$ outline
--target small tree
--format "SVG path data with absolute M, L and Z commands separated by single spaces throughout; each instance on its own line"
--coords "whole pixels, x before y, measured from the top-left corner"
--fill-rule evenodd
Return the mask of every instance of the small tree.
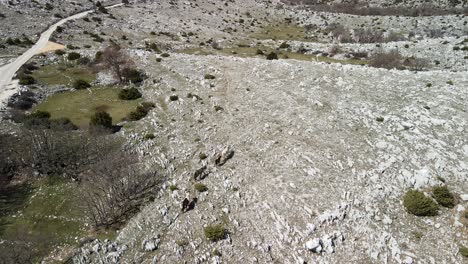
M 112 126 L 112 118 L 107 112 L 103 111 L 99 111 L 94 113 L 90 120 L 90 127 L 96 127 L 111 128 Z
M 96 59 L 98 59 L 98 69 L 105 70 L 111 72 L 114 76 L 119 82 L 123 82 L 125 78 L 124 74 L 126 70 L 124 69 L 130 69 L 134 64 L 133 60 L 117 45 L 107 47 L 99 56 L 96 56 Z

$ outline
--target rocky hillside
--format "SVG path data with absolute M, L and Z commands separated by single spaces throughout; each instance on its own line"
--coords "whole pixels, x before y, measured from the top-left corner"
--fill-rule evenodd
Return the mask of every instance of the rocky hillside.
M 69 261 L 75 263 L 412 263 L 463 263 L 468 255 L 468 137 L 468 45 L 467 16 L 454 14 L 435 16 L 373 16 L 320 12 L 277 0 L 173 1 L 133 1 L 106 14 L 92 14 L 89 19 L 70 22 L 54 35 L 54 41 L 71 46 L 84 57 L 92 58 L 111 42 L 120 45 L 135 61 L 135 65 L 145 72 L 146 79 L 138 88 L 145 100 L 155 103 L 155 109 L 139 121 L 125 125 L 118 134 L 126 140 L 125 146 L 148 168 L 158 168 L 166 180 L 158 191 L 125 225 L 118 227 L 116 239 L 86 239 Z M 387 2 L 376 0 L 366 2 L 373 6 L 384 7 L 391 4 L 418 7 L 422 1 Z M 47 54 L 40 62 L 46 65 L 61 64 L 61 55 Z M 88 5 L 75 1 L 59 8 L 63 14 Z M 31 20 L 51 13 L 42 9 L 45 2 L 26 5 L 41 10 Z M 438 1 L 440 7 L 462 7 L 467 2 Z M 109 85 L 109 76 L 100 73 L 93 85 Z M 448 187 L 444 204 L 437 191 L 440 186 Z M 11 23 L 1 33 L 7 36 L 19 26 Z M 411 190 L 417 190 L 422 197 L 408 199 Z M 18 8 L 4 5 L 10 17 Z M 38 29 L 28 28 L 23 32 L 31 32 Z

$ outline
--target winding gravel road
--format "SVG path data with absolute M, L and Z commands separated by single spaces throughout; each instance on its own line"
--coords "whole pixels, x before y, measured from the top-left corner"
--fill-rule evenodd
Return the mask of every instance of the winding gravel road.
M 44 32 L 41 35 L 38 41 L 28 50 L 20 56 L 14 61 L 1 67 L 0 68 L 0 109 L 4 109 L 9 97 L 16 93 L 18 89 L 18 81 L 14 81 L 12 80 L 15 74 L 20 68 L 23 65 L 28 61 L 42 49 L 46 46 L 51 36 L 57 28 L 57 27 L 62 25 L 71 20 L 79 19 L 84 17 L 91 13 L 95 10 L 89 10 L 71 16 L 63 19 L 53 25 Z M 124 5 L 122 3 L 105 7 L 108 9 Z

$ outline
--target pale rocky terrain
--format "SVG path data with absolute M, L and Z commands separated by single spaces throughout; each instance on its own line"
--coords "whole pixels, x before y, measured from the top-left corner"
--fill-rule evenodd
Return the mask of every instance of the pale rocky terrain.
M 141 87 L 145 100 L 156 102 L 156 109 L 145 118 L 118 133 L 128 140 L 126 144 L 148 168 L 158 167 L 167 179 L 154 201 L 145 207 L 120 230 L 115 241 L 92 241 L 83 245 L 72 259 L 73 263 L 462 263 L 467 261 L 459 252 L 459 246 L 468 246 L 467 222 L 463 215 L 468 206 L 468 51 L 460 48 L 468 45 L 467 15 L 453 15 L 430 17 L 378 17 L 314 12 L 286 6 L 278 1 L 242 0 L 218 1 L 175 1 L 130 1 L 131 5 L 111 10 L 114 19 L 105 17 L 98 27 L 82 20 L 69 22 L 62 33 L 55 35 L 58 43 L 77 46 L 80 53 L 92 56 L 108 44 L 93 42 L 83 31 L 102 33 L 105 39 L 111 38 L 127 49 L 148 78 Z M 185 51 L 211 39 L 223 48 L 236 47 L 240 43 L 277 48 L 285 39 L 256 39 L 253 34 L 270 25 L 283 24 L 288 17 L 301 28 L 314 23 L 316 30 L 307 33 L 308 39 L 287 39 L 292 52 L 304 47 L 308 54 L 322 54 L 337 44 L 342 51 L 332 58 L 345 61 L 348 52 L 372 52 L 397 48 L 406 57 L 415 56 L 430 61 L 423 71 L 377 69 L 368 66 L 287 59 L 268 61 L 263 56 L 197 55 Z M 438 217 L 419 217 L 406 213 L 401 198 L 408 189 L 428 190 L 444 183 L 457 195 L 459 203 L 453 209 L 441 208 Z M 335 21 L 350 28 L 366 27 L 383 29 L 406 36 L 405 40 L 378 44 L 338 43 L 322 30 Z M 208 242 L 203 233 L 203 227 L 222 222 L 229 231 L 227 238 L 218 242 Z M 161 55 L 145 49 L 145 42 L 155 42 L 168 56 L 157 62 Z M 181 212 L 182 200 L 198 198 L 193 210 Z M 208 191 L 200 193 L 194 190 L 195 181 L 208 186 Z M 230 156 L 221 166 L 214 161 L 218 156 Z M 156 140 L 143 140 L 146 133 L 155 133 Z M 216 79 L 206 80 L 204 74 L 212 74 Z M 439 30 L 437 36 L 430 36 L 430 30 Z M 204 178 L 194 179 L 198 171 Z M 383 1 L 371 1 L 381 7 Z M 49 61 L 58 60 L 50 54 Z

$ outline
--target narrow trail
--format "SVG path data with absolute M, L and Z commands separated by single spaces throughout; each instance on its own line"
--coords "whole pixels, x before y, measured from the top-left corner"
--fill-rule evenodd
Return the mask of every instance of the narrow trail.
M 4 65 L 0 67 L 0 110 L 5 108 L 9 97 L 16 93 L 18 89 L 18 81 L 14 81 L 12 80 L 15 74 L 20 68 L 23 65 L 28 61 L 35 55 L 39 53 L 47 44 L 50 38 L 57 28 L 59 26 L 63 25 L 69 21 L 78 19 L 82 18 L 86 16 L 90 13 L 95 12 L 95 10 L 89 10 L 71 16 L 63 19 L 51 26 L 45 31 L 41 35 L 39 39 L 30 49 L 25 52 L 14 61 L 8 64 Z M 106 7 L 106 9 L 109 9 L 121 6 L 124 4 L 122 3 L 117 4 Z

